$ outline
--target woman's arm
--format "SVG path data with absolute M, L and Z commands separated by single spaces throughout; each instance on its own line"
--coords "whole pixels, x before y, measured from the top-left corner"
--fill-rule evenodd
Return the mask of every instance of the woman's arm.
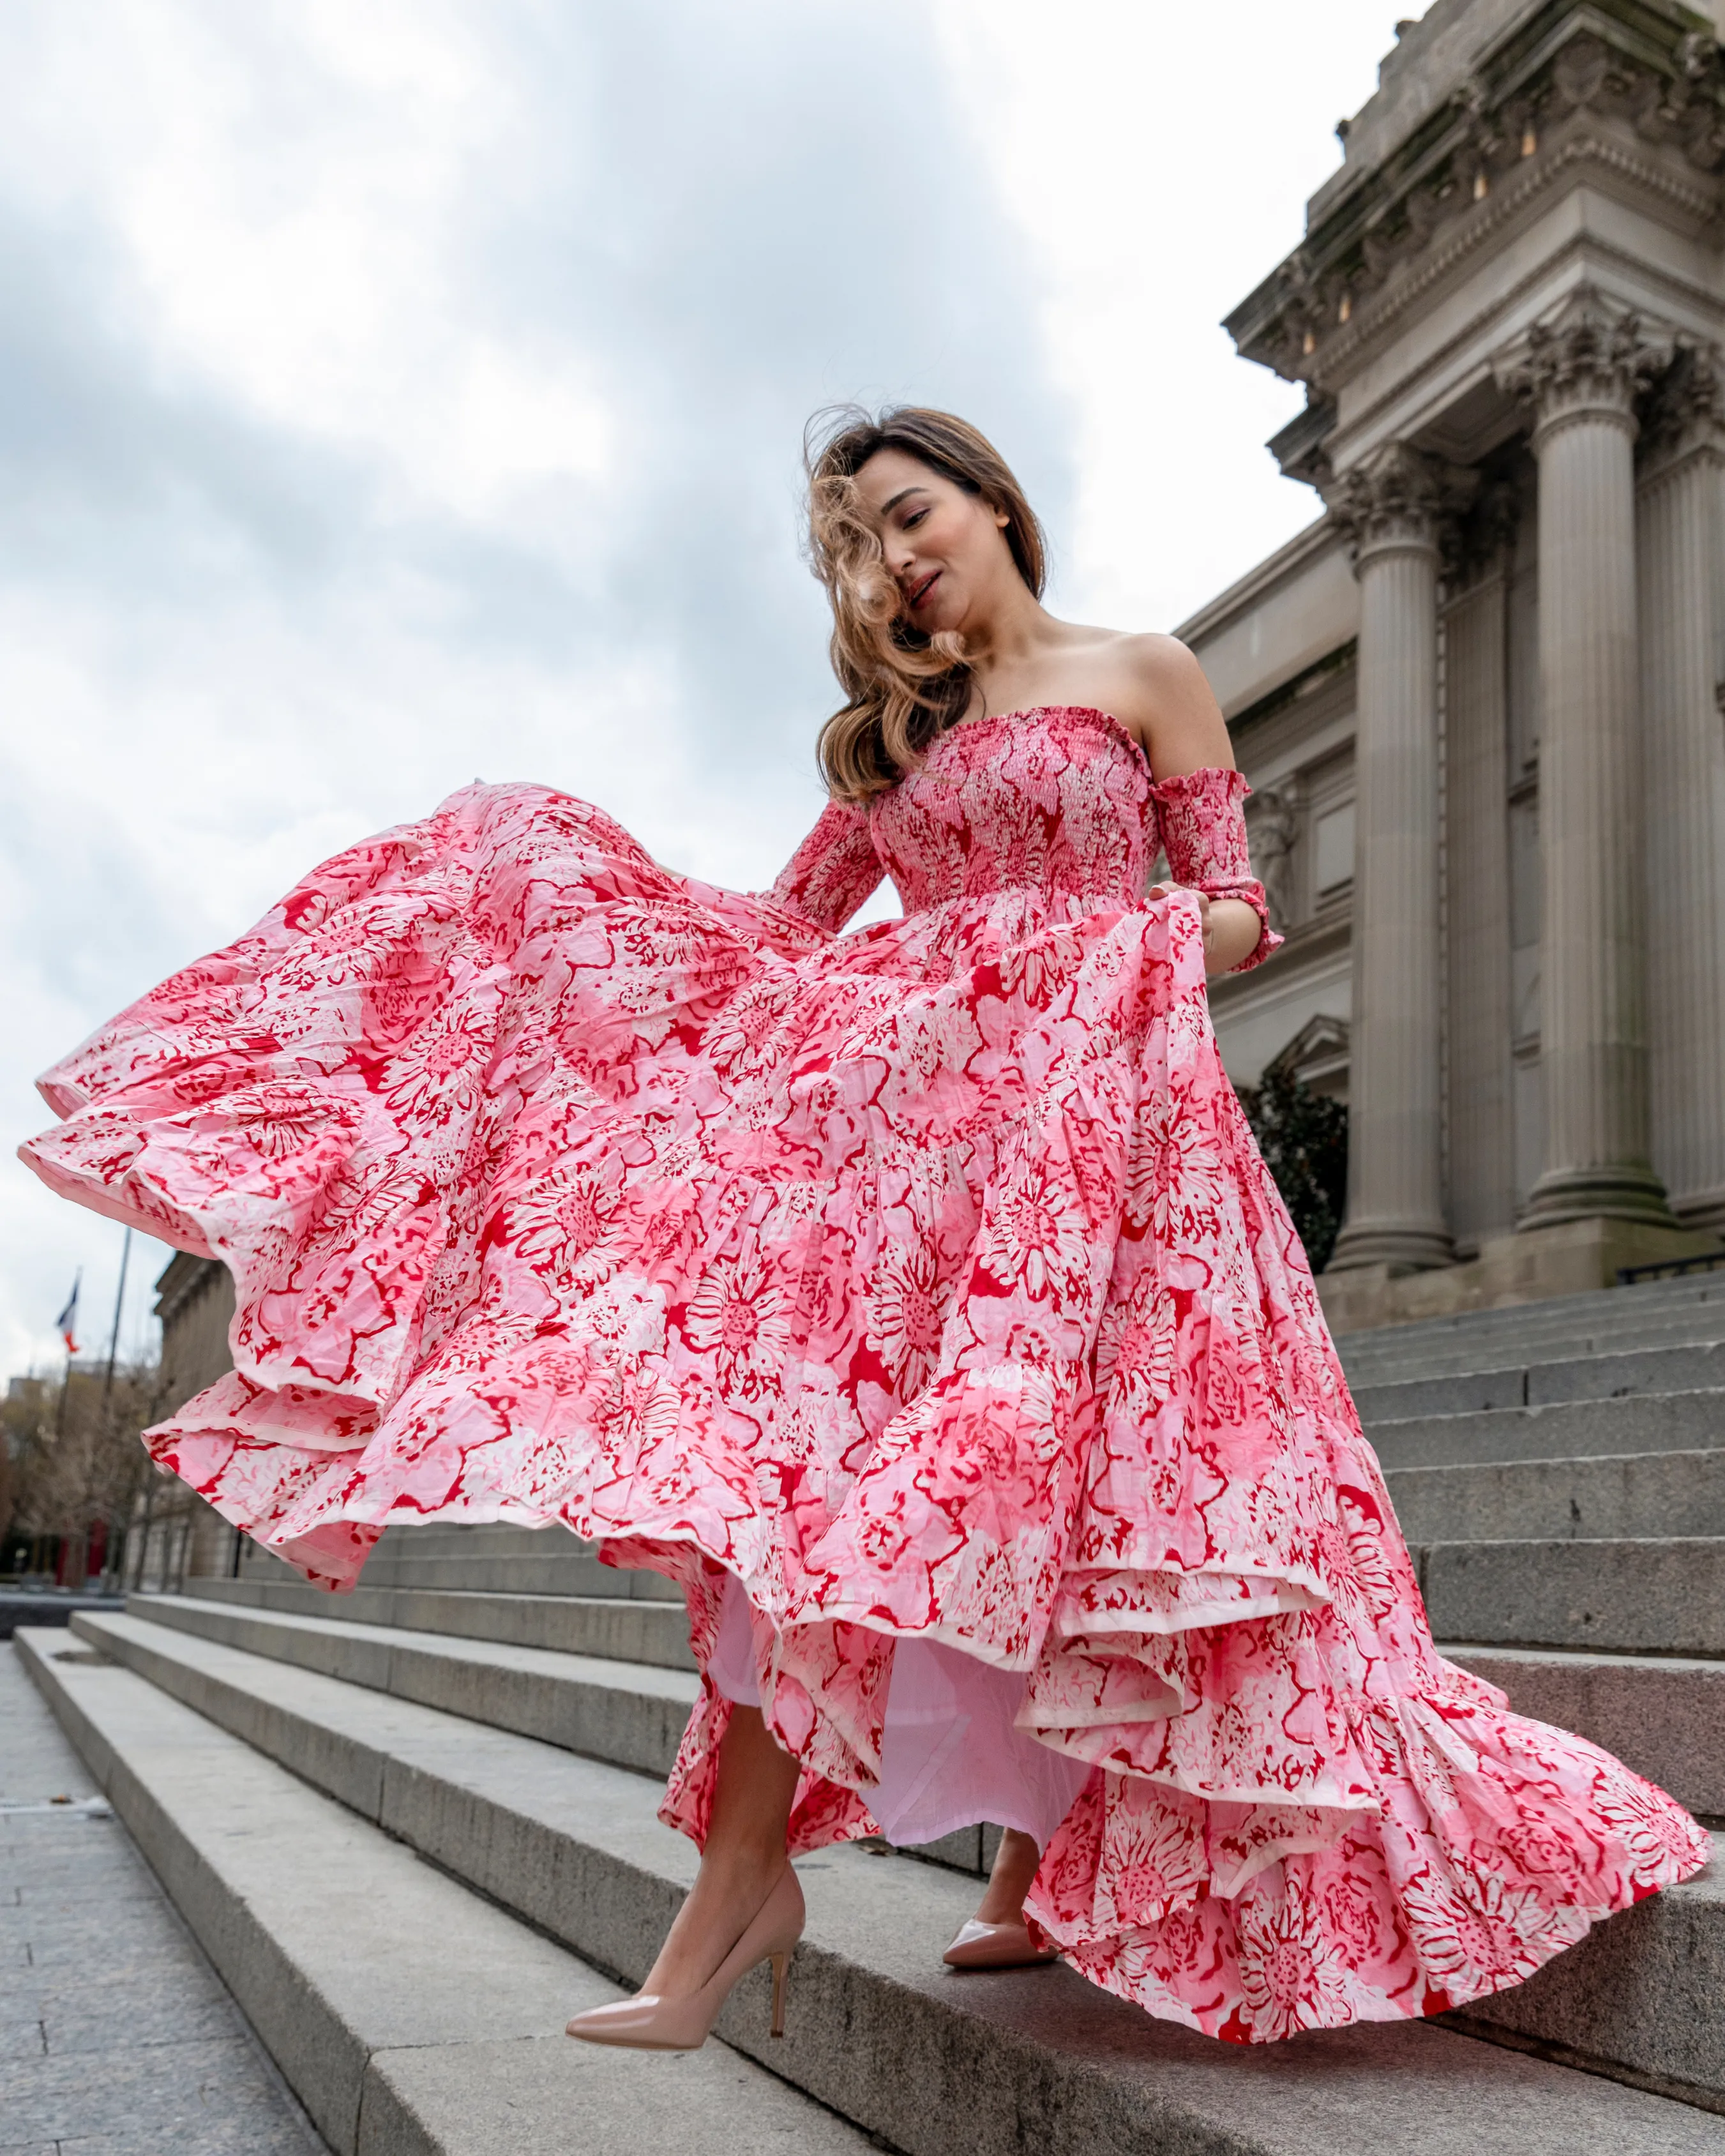
M 1271 929 L 1262 886 L 1252 875 L 1242 804 L 1247 788 L 1237 773 L 1225 721 L 1197 658 L 1174 638 L 1153 636 L 1133 640 L 1148 722 L 1147 749 L 1154 783 L 1152 789 L 1172 879 L 1198 894 L 1204 921 L 1206 972 L 1213 976 L 1260 963 L 1283 940 Z
M 830 934 L 836 934 L 877 889 L 886 871 L 875 848 L 866 812 L 855 804 L 829 800 L 818 821 L 765 896 Z
M 1225 720 L 1197 657 L 1174 637 L 1156 634 L 1133 638 L 1132 657 L 1142 711 L 1147 715 L 1142 732 L 1153 778 L 1158 781 L 1187 776 L 1203 769 L 1234 770 L 1236 767 Z
M 1225 897 L 1213 899 L 1199 886 L 1190 886 L 1199 901 L 1202 921 L 1206 975 L 1212 978 L 1236 969 L 1250 959 L 1266 935 L 1265 924 L 1247 901 Z M 1174 886 L 1158 883 L 1147 894 L 1153 897 L 1168 896 Z M 1283 939 L 1272 933 L 1269 939 L 1271 948 Z

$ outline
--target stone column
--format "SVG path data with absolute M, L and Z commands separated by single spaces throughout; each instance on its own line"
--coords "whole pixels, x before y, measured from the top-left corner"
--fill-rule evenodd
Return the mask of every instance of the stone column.
M 1725 735 L 1718 701 L 1725 619 L 1719 583 L 1725 567 L 1725 372 L 1717 351 L 1690 351 L 1678 358 L 1649 410 L 1639 514 L 1644 768 L 1649 833 L 1647 974 L 1652 1161 L 1671 1192 L 1673 1212 L 1689 1226 L 1725 1229 Z
M 1356 745 L 1356 860 L 1353 893 L 1353 1003 L 1351 1030 L 1348 1204 L 1330 1270 L 1384 1264 L 1402 1271 L 1445 1264 L 1451 1255 L 1443 1202 L 1436 608 L 1440 522 L 1466 498 L 1474 477 L 1401 444 L 1392 444 L 1341 480 L 1336 514 L 1353 532 L 1361 593 Z
M 1458 1241 L 1472 1244 L 1515 1225 L 1515 1185 L 1509 860 L 1507 581 L 1519 513 L 1513 488 L 1501 481 L 1486 490 L 1469 525 L 1445 620 L 1449 1180 L 1450 1224 Z
M 1543 901 L 1542 1060 L 1546 1112 L 1546 1162 L 1520 1224 L 1524 1229 L 1602 1216 L 1675 1226 L 1650 1158 L 1645 979 L 1645 852 L 1639 710 L 1635 479 L 1635 394 L 1662 357 L 1635 321 L 1585 288 L 1571 296 L 1554 320 L 1534 327 L 1499 377 L 1534 407 L 1532 446 L 1538 461 L 1539 645 L 1543 720 L 1539 770 Z

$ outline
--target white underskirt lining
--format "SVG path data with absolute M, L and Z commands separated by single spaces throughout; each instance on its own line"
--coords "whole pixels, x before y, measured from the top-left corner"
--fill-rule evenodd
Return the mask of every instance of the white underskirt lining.
M 886 1839 L 906 1846 L 927 1843 L 979 1821 L 1017 1829 L 1045 1847 L 1089 1777 L 1087 1763 L 1054 1751 L 1014 1724 L 1027 1683 L 1026 1672 L 1001 1670 L 942 1644 L 911 1638 L 897 1640 L 886 1714 L 880 1783 L 863 1798 Z M 756 1617 L 735 1575 L 729 1578 L 709 1674 L 721 1694 L 735 1703 L 758 1707 L 759 1691 L 753 1635 Z

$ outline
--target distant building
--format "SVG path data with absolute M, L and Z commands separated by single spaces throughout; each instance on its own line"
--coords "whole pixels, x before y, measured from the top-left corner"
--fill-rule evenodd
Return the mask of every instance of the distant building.
M 156 1312 L 162 1327 L 163 1419 L 233 1367 L 228 1334 L 236 1309 L 234 1280 L 223 1264 L 181 1252 L 176 1254 L 157 1278 Z M 153 1488 L 147 1492 L 149 1518 L 135 1524 L 134 1533 L 144 1531 L 146 1546 L 138 1551 L 136 1578 L 162 1578 L 219 1576 L 230 1569 L 237 1532 L 203 1500 L 177 1483 L 162 1508 Z
M 1289 943 L 1274 965 L 1215 986 L 1212 1004 L 1230 1075 L 1246 1084 L 1277 1061 L 1351 1105 L 1350 1202 L 1322 1291 L 1334 1322 L 1353 1327 L 1609 1284 L 1620 1266 L 1716 1250 L 1725 1219 L 1725 72 L 1712 20 L 1669 0 L 1439 0 L 1383 63 L 1378 94 L 1339 131 L 1345 162 L 1309 203 L 1305 241 L 1228 319 L 1241 353 L 1307 387 L 1308 407 L 1269 446 L 1326 504 L 1319 521 L 1181 627 L 1218 688 L 1255 798 L 1248 806 L 1256 858 Z

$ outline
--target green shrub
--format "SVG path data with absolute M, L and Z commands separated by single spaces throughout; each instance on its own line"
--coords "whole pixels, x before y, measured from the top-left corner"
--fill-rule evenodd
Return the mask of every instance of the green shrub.
M 1257 1087 L 1239 1088 L 1240 1100 L 1257 1144 L 1284 1199 L 1314 1272 L 1322 1271 L 1330 1258 L 1342 1220 L 1346 1195 L 1348 1117 L 1346 1106 L 1327 1096 L 1314 1094 L 1291 1075 L 1271 1070 Z

